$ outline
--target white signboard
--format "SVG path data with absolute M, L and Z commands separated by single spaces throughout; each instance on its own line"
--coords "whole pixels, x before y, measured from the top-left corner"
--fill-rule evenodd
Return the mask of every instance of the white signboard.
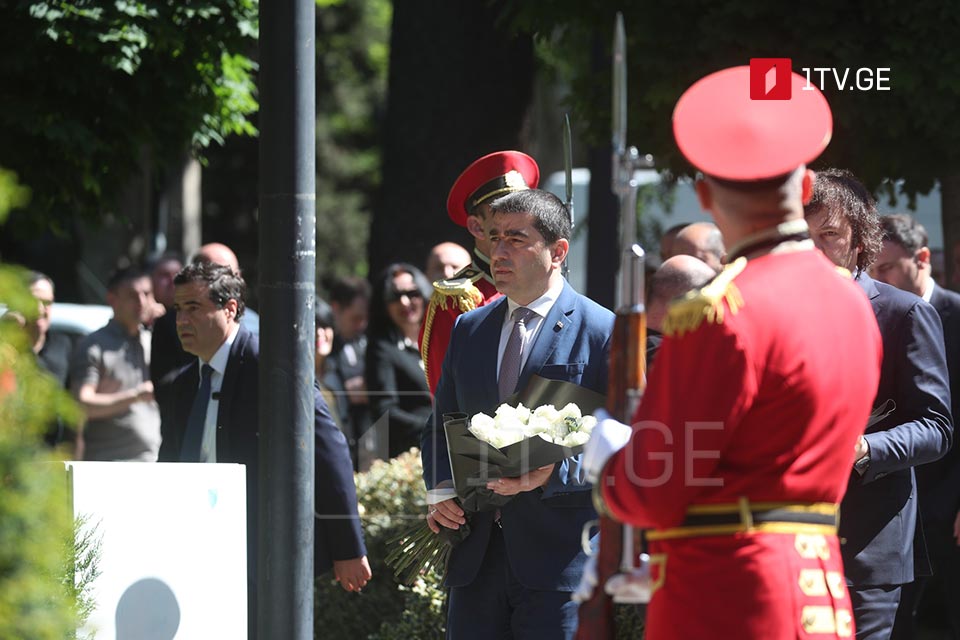
M 92 587 L 97 608 L 81 632 L 102 640 L 182 640 L 223 638 L 246 640 L 247 632 L 245 466 L 229 464 L 182 464 L 110 462 L 67 462 L 66 467 L 75 517 L 87 517 L 87 527 L 95 527 L 101 541 L 99 576 Z

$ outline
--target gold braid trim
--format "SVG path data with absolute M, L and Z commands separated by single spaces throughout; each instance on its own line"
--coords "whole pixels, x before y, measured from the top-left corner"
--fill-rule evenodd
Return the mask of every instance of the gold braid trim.
M 427 311 L 424 328 L 424 332 L 420 348 L 421 357 L 424 367 L 424 372 L 429 386 L 429 360 L 428 355 L 433 323 L 438 308 L 442 310 L 452 307 L 458 308 L 462 314 L 474 309 L 481 305 L 483 301 L 483 295 L 470 278 L 460 278 L 449 280 L 438 280 L 433 283 L 434 291 L 431 297 Z
M 743 297 L 733 281 L 746 267 L 747 259 L 742 256 L 729 265 L 707 285 L 698 291 L 689 292 L 686 296 L 671 303 L 664 324 L 664 335 L 678 337 L 685 333 L 694 331 L 703 323 L 704 319 L 713 324 L 722 324 L 725 316 L 724 302 L 729 308 L 730 313 L 735 315 L 744 305 Z

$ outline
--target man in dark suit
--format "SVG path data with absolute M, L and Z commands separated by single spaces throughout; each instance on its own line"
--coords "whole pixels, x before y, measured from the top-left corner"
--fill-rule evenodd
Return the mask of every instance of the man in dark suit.
M 554 195 L 538 190 L 523 190 L 493 201 L 487 229 L 491 244 L 492 275 L 503 298 L 457 318 L 436 391 L 436 409 L 423 437 L 422 449 L 425 482 L 432 498 L 428 523 L 436 533 L 441 526 L 456 530 L 467 521 L 454 499 L 437 500 L 452 480 L 441 416 L 449 412 L 492 413 L 505 397 L 524 387 L 534 373 L 545 378 L 568 381 L 599 392 L 606 391 L 609 344 L 614 314 L 575 292 L 559 273 L 569 248 L 570 223 L 566 208 Z M 576 627 L 576 605 L 570 601 L 585 560 L 580 541 L 582 525 L 595 516 L 579 455 L 516 477 L 490 482 L 488 488 L 501 495 L 515 497 L 498 512 L 472 513 L 469 534 L 452 552 L 445 581 L 450 588 L 447 634 L 453 638 L 572 638 Z
M 921 517 L 934 575 L 919 588 L 913 602 L 901 607 L 909 616 L 916 606 L 916 599 L 922 600 L 919 609 L 937 613 L 952 629 L 954 637 L 960 638 L 960 608 L 953 605 L 960 601 L 960 549 L 954 537 L 954 527 L 960 511 L 960 449 L 954 444 L 946 456 L 935 462 L 917 467 L 916 476 Z M 952 416 L 957 416 L 960 409 L 960 295 L 936 284 L 931 275 L 931 263 L 927 232 L 911 215 L 895 214 L 882 217 L 883 245 L 876 261 L 871 267 L 871 275 L 878 280 L 921 297 L 935 308 L 942 322 L 950 383 Z
M 259 462 L 259 346 L 257 337 L 239 324 L 244 311 L 245 282 L 230 267 L 203 261 L 186 266 L 175 278 L 174 308 L 177 315 L 177 330 L 183 349 L 197 357 L 177 375 L 172 384 L 169 410 L 164 412 L 160 461 L 244 463 L 247 467 L 248 586 L 249 638 L 256 638 L 256 589 Z M 318 573 L 331 568 L 346 591 L 360 590 L 371 577 L 359 521 L 352 467 L 345 439 L 333 421 L 319 391 L 315 387 L 315 502 L 318 516 L 315 529 L 315 568 Z M 263 544 L 271 544 L 268 535 L 263 536 Z
M 814 243 L 837 265 L 853 272 L 872 304 L 884 343 L 881 375 L 871 420 L 856 446 L 854 469 L 841 508 L 840 536 L 843 541 L 841 549 L 853 606 L 858 639 L 886 639 L 899 633 L 895 621 L 903 586 L 912 582 L 925 568 L 914 564 L 926 564 L 922 533 L 915 542 L 918 507 L 913 467 L 940 459 L 950 448 L 952 437 L 949 385 L 941 322 L 935 309 L 920 298 L 870 278 L 866 272 L 880 251 L 882 235 L 872 197 L 850 172 L 834 169 L 818 172 L 812 200 L 805 210 Z

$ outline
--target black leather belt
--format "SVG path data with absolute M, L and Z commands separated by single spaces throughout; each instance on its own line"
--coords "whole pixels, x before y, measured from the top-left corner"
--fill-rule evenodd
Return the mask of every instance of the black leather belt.
M 750 510 L 752 524 L 779 522 L 838 526 L 838 513 L 833 514 L 794 510 L 790 508 L 777 508 L 766 510 Z M 745 524 L 743 517 L 738 511 L 732 513 L 702 514 L 687 514 L 681 526 L 690 527 Z

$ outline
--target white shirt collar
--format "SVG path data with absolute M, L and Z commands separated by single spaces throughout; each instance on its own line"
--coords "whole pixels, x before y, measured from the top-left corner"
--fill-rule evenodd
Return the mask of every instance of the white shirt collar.
M 932 277 L 928 276 L 925 283 L 924 290 L 922 295 L 922 299 L 928 303 L 930 303 L 935 286 L 935 282 Z
M 202 359 L 198 358 L 201 369 L 204 364 L 209 364 L 217 374 L 223 375 L 225 371 L 228 362 L 230 351 L 238 333 L 240 324 L 235 322 L 232 329 L 228 334 L 224 343 L 220 346 L 211 359 L 209 363 L 205 363 Z
M 506 319 L 510 320 L 514 311 L 521 306 L 524 306 L 537 314 L 540 318 L 545 318 L 557 300 L 564 287 L 565 282 L 563 278 L 559 278 L 556 283 L 549 288 L 543 295 L 526 305 L 520 305 L 508 297 L 507 302 L 508 306 Z

